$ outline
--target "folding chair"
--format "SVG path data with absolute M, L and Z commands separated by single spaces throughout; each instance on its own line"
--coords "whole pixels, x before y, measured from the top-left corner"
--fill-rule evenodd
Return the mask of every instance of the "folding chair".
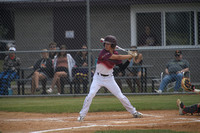
M 164 76 L 164 72 L 161 72 L 160 77 L 161 78 L 153 79 L 152 80 L 152 90 L 154 90 L 155 83 L 157 83 L 160 87 L 160 83 L 162 82 Z M 171 82 L 166 86 L 166 91 L 168 92 L 169 91 L 175 87 L 176 81 L 175 80 Z M 184 74 L 184 77 L 188 77 L 190 80 L 190 71 L 182 74 Z M 184 89 L 183 90 L 184 92 Z

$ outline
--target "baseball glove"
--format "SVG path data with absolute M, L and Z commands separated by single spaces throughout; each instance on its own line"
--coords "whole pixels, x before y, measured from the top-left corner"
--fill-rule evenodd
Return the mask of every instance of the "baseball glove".
M 128 54 L 134 56 L 132 57 L 136 57 L 138 54 L 138 52 L 136 51 L 130 51 L 129 49 Z
M 195 86 L 191 85 L 190 79 L 188 78 L 183 78 L 181 82 L 181 84 L 182 88 L 186 91 L 194 91 L 194 87 Z

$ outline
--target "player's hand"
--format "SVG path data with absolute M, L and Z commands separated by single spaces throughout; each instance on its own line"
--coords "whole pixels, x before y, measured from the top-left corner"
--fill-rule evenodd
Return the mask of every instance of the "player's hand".
M 129 50 L 128 53 L 130 55 L 133 57 L 136 57 L 138 55 L 137 51 L 133 51 Z

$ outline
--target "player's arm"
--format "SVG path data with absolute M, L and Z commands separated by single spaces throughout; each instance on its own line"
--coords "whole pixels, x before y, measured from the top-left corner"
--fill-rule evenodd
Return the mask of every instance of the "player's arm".
M 132 55 L 120 55 L 112 54 L 109 59 L 116 60 L 123 60 L 132 58 Z
M 121 63 L 116 66 L 118 66 L 120 71 L 124 71 L 128 66 L 130 62 L 128 59 L 125 63 Z

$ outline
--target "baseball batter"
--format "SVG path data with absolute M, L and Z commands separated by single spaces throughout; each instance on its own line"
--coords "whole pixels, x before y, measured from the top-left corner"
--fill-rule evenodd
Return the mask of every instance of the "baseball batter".
M 113 95 L 117 97 L 126 109 L 126 110 L 132 114 L 134 118 L 139 118 L 143 116 L 142 113 L 136 111 L 136 108 L 132 106 L 127 97 L 123 95 L 119 87 L 115 81 L 114 79 L 113 72 L 113 67 L 116 65 L 118 65 L 122 71 L 124 69 L 130 64 L 129 60 L 134 57 L 131 55 L 119 55 L 117 51 L 115 51 L 115 48 L 117 44 L 116 37 L 111 35 L 109 35 L 105 37 L 104 43 L 104 47 L 105 47 L 100 53 L 98 57 L 95 74 L 94 73 L 92 84 L 91 84 L 89 93 L 85 99 L 82 109 L 80 112 L 80 116 L 78 117 L 78 121 L 83 121 L 85 117 L 89 110 L 92 100 L 98 91 L 101 87 L 106 87 Z M 129 59 L 123 65 L 121 61 L 125 59 Z

